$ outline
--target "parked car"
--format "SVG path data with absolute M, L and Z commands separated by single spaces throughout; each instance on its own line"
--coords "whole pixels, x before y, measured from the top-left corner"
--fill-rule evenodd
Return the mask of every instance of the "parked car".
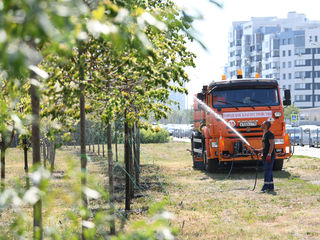
M 303 145 L 302 141 L 302 137 L 303 133 L 302 134 L 302 129 L 303 128 L 299 127 L 286 126 L 286 133 L 288 133 L 290 137 L 291 144 L 296 145 Z
M 301 125 L 302 131 L 302 142 L 304 145 L 308 145 L 313 147 L 318 144 L 320 136 L 320 130 L 319 126 L 313 125 L 303 125 L 302 127 Z

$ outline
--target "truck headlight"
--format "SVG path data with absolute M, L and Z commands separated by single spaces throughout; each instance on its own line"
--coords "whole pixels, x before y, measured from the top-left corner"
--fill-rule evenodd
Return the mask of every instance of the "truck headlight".
M 218 147 L 218 143 L 216 142 L 211 142 L 211 147 L 213 148 L 217 148 Z
M 280 112 L 274 112 L 274 116 L 277 117 L 279 117 L 283 114 Z
M 282 138 L 278 139 L 274 139 L 276 145 L 277 144 L 284 144 L 284 139 Z

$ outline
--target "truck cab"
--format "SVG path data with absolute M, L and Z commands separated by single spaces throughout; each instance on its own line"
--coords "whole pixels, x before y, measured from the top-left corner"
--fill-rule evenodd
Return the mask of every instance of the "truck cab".
M 214 81 L 208 86 L 203 86 L 202 92 L 197 94 L 194 104 L 194 127 L 191 140 L 192 152 L 194 168 L 205 169 L 211 172 L 216 171 L 223 162 L 240 161 L 256 161 L 251 152 L 252 148 L 257 149 L 262 147 L 262 140 L 263 132 L 260 127 L 264 121 L 269 120 L 272 124 L 270 130 L 274 133 L 275 141 L 276 160 L 274 166 L 274 170 L 281 170 L 283 165 L 283 160 L 291 156 L 290 140 L 288 134 L 285 134 L 285 125 L 283 113 L 283 104 L 281 100 L 278 82 L 273 79 L 254 78 Z M 209 111 L 199 104 L 199 100 L 206 104 L 212 110 Z M 284 102 L 286 105 L 290 104 L 290 97 L 286 91 L 286 98 Z M 233 131 L 234 128 L 246 141 Z M 221 118 L 217 119 L 217 113 Z

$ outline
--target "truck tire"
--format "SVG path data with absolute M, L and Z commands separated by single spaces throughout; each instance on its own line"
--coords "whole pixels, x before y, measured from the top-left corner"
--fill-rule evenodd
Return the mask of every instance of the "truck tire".
M 206 167 L 206 171 L 210 173 L 214 173 L 217 172 L 219 164 L 219 163 L 218 159 L 207 159 L 205 167 Z
M 273 168 L 274 171 L 281 171 L 283 167 L 283 165 L 284 159 L 275 159 L 274 165 Z

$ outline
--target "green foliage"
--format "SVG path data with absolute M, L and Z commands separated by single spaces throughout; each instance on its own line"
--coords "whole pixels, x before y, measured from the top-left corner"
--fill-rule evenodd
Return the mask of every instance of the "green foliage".
M 289 119 L 291 118 L 291 114 L 298 114 L 300 112 L 300 108 L 296 107 L 293 103 L 293 105 L 288 106 L 284 108 L 284 117 L 285 119 Z
M 172 0 L 160 1 L 122 1 L 118 0 L 90 1 L 69 0 L 65 1 L 45 0 L 0 1 L 0 132 L 5 133 L 13 125 L 28 138 L 30 137 L 29 126 L 32 120 L 29 94 L 30 86 L 35 86 L 41 101 L 42 134 L 52 141 L 75 125 L 79 119 L 79 95 L 86 96 L 86 110 L 93 119 L 108 122 L 125 115 L 124 121 L 128 121 L 130 126 L 151 116 L 158 120 L 166 116 L 170 109 L 169 91 L 188 93 L 183 84 L 190 80 L 185 71 L 185 67 L 194 67 L 195 54 L 186 49 L 186 38 L 193 40 L 192 25 L 193 17 L 178 9 Z M 47 172 L 35 168 L 34 179 L 41 179 L 29 190 L 17 189 L 2 193 L 0 199 L 6 198 L 0 208 L 20 207 L 24 204 L 34 204 L 34 199 L 40 199 L 46 202 L 47 190 Z M 164 226 L 155 219 L 154 224 L 145 224 L 147 230 L 120 236 L 119 239 L 155 239 L 159 227 Z M 82 209 L 78 209 L 78 213 L 70 216 L 74 221 L 74 226 L 70 226 L 70 232 L 60 236 L 52 228 L 47 235 L 53 239 L 80 239 L 77 226 L 82 225 L 78 221 Z M 97 214 L 85 232 L 87 239 L 102 239 L 103 234 L 98 233 L 101 222 L 104 227 L 105 221 L 101 220 L 105 214 Z M 12 227 L 12 237 L 17 238 L 28 238 L 21 224 L 22 215 L 18 215 Z M 146 141 L 155 142 L 167 142 L 169 134 L 163 130 L 150 134 Z M 66 141 L 70 138 L 65 133 L 61 138 Z M 164 236 L 169 233 L 165 229 Z M 39 77 L 34 77 L 34 73 Z
M 147 130 L 143 129 L 141 129 L 140 135 L 141 139 L 141 143 L 164 143 L 169 142 L 169 132 L 166 130 L 162 128 L 157 130 L 155 130 L 148 128 Z
M 90 186 L 82 188 L 78 186 L 73 186 L 70 195 L 73 208 L 67 211 L 67 218 L 63 221 L 68 223 L 61 230 L 51 226 L 45 226 L 45 239 L 50 239 L 54 240 L 61 239 L 69 239 L 80 240 L 79 227 L 82 225 L 86 227 L 84 233 L 86 240 L 107 239 L 119 240 L 126 239 L 174 239 L 169 226 L 172 215 L 163 210 L 167 202 L 153 203 L 150 209 L 150 215 L 148 219 L 135 222 L 132 223 L 132 230 L 127 232 L 120 232 L 114 236 L 110 236 L 108 231 L 110 222 L 110 214 L 109 210 L 103 208 L 93 213 L 88 209 L 81 205 L 78 200 L 82 191 L 92 203 L 96 201 L 101 203 L 108 202 L 108 193 L 100 186 L 100 181 L 93 176 L 89 176 L 90 182 Z M 47 209 L 47 215 L 50 215 L 50 211 L 55 211 L 54 207 L 56 195 L 61 194 L 60 189 L 55 189 L 50 186 L 50 173 L 42 167 L 34 167 L 33 172 L 30 178 L 33 184 L 31 188 L 27 190 L 18 181 L 14 189 L 8 189 L 0 194 L 0 211 L 10 211 L 14 209 L 13 217 L 10 222 L 8 229 L 0 229 L 0 240 L 15 239 L 29 239 L 29 228 L 26 216 L 28 214 L 27 207 L 34 205 L 40 198 Z M 80 174 L 74 175 L 76 171 L 76 164 L 70 159 L 66 159 L 71 162 L 69 169 L 66 169 L 66 180 L 73 176 L 80 178 Z M 91 218 L 86 221 L 82 221 L 80 216 L 84 214 L 89 214 Z

